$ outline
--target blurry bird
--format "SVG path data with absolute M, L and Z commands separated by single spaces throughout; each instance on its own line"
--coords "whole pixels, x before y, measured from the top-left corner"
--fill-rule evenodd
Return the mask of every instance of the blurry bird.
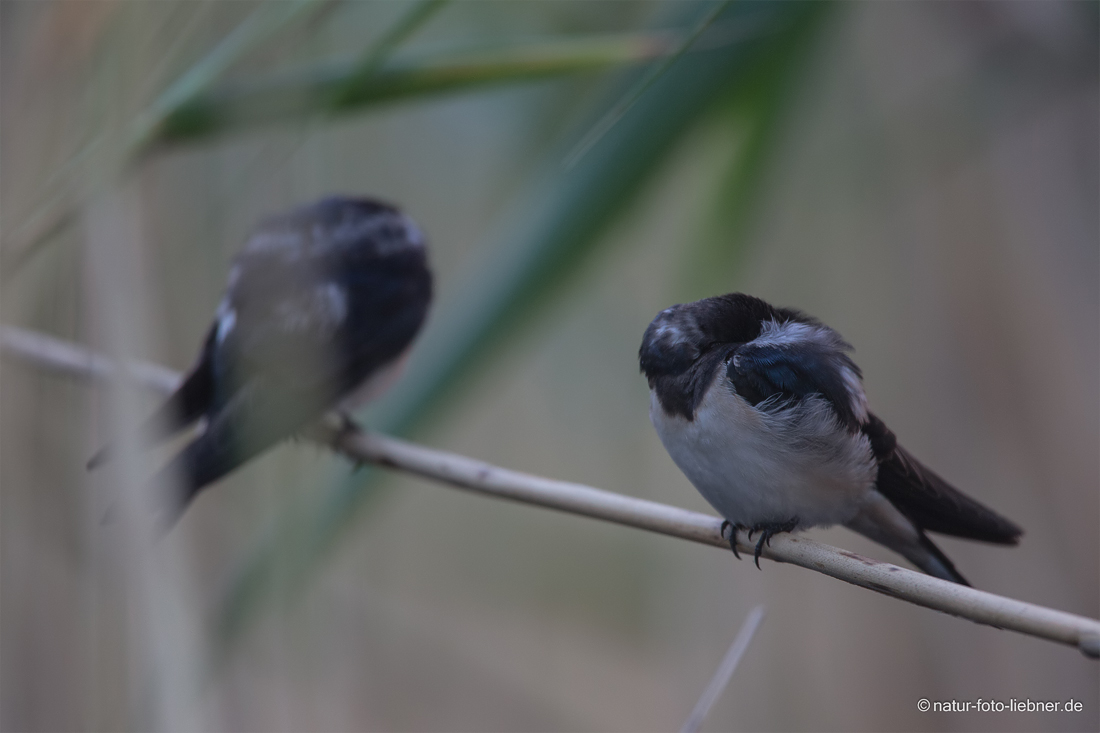
M 183 491 L 163 508 L 166 525 L 174 522 L 200 490 L 335 408 L 344 413 L 378 394 L 397 376 L 412 341 L 426 318 L 433 288 L 423 236 L 413 221 L 391 206 L 365 198 L 331 197 L 264 221 L 251 235 L 229 271 L 228 284 L 198 358 L 178 389 L 144 426 L 141 439 L 146 446 L 158 443 L 200 420 L 203 431 L 166 466 L 158 478 L 174 481 Z M 87 463 L 90 470 L 109 458 L 110 448 L 104 448 Z
M 757 566 L 763 546 L 774 534 L 840 523 L 898 552 L 928 574 L 965 585 L 970 585 L 927 535 L 927 531 L 1013 546 L 1023 530 L 954 488 L 903 450 L 884 423 L 868 410 L 860 371 L 846 353 L 852 348 L 834 330 L 797 311 L 774 307 L 755 297 L 734 293 L 671 307 L 661 312 L 646 329 L 638 356 L 651 389 L 651 419 L 670 456 L 703 496 L 734 528 L 760 534 L 755 549 Z M 736 555 L 735 531 L 729 535 Z

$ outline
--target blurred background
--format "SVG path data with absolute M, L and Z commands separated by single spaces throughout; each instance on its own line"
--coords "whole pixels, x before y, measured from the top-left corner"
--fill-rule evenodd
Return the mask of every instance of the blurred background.
M 219 299 L 232 257 L 258 218 L 330 193 L 367 194 L 398 203 L 427 231 L 439 295 L 401 386 L 362 416 L 366 425 L 511 468 L 712 512 L 667 456 L 648 421 L 648 391 L 635 357 L 644 326 L 667 305 L 739 289 L 818 316 L 854 344 L 872 406 L 913 453 L 959 487 L 1025 527 L 1022 545 L 1009 549 L 943 538 L 941 545 L 976 587 L 1082 615 L 1100 615 L 1100 178 L 1097 4 L 1076 2 L 718 3 L 674 2 L 51 1 L 0 3 L 0 169 L 2 322 L 181 370 L 190 366 Z M 83 461 L 116 428 L 149 412 L 158 398 L 131 385 L 108 389 L 5 357 L 0 367 L 0 724 L 8 731 L 121 730 L 673 730 L 684 721 L 751 607 L 765 603 L 768 617 L 703 730 L 1097 730 L 1100 726 L 1099 666 L 1075 650 L 938 614 L 793 567 L 736 561 L 726 552 L 554 512 L 487 499 L 375 469 L 354 473 L 346 461 L 306 443 L 286 443 L 202 495 L 170 536 L 153 545 L 126 522 L 100 522 L 119 492 L 118 473 L 86 474 Z M 1082 713 L 918 713 L 917 699 L 1081 700 Z M 893 563 L 901 559 L 844 529 L 810 532 L 814 538 Z

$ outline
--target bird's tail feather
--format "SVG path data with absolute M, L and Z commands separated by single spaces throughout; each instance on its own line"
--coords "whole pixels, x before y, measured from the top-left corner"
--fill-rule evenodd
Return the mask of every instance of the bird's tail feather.
M 918 526 L 928 531 L 999 544 L 1016 545 L 1023 531 L 1016 524 L 958 490 L 898 446 L 890 459 L 880 465 L 877 488 L 885 497 Z
M 869 439 L 873 453 L 879 465 L 876 489 L 919 528 L 929 531 L 999 544 L 1016 545 L 1023 530 L 1013 522 L 956 489 L 937 474 L 919 462 L 901 446 L 893 432 L 874 414 L 869 414 L 867 423 L 863 425 L 862 431 Z
M 136 444 L 142 448 L 152 448 L 168 439 L 196 421 L 210 409 L 214 394 L 213 367 L 211 357 L 212 342 L 214 335 L 213 329 L 207 337 L 205 346 L 199 361 L 176 390 L 145 422 L 138 430 Z M 91 457 L 86 464 L 87 470 L 93 470 L 114 457 L 115 445 L 108 443 Z
M 902 553 L 906 558 L 930 575 L 966 586 L 972 585 L 959 572 L 952 562 L 928 537 L 922 530 L 919 534 L 921 552 L 914 552 Z
M 162 512 L 165 526 L 172 526 L 201 490 L 284 439 L 291 436 L 324 413 L 324 402 L 315 395 L 292 395 L 283 390 L 276 396 L 259 384 L 252 384 L 242 389 L 211 419 L 203 432 L 164 467 L 154 479 L 155 485 L 172 487 L 176 489 Z
M 960 584 L 970 586 L 969 582 L 961 575 L 947 556 L 929 539 L 927 535 L 880 493 L 872 491 L 858 515 L 844 525 L 849 528 L 897 552 L 929 575 Z

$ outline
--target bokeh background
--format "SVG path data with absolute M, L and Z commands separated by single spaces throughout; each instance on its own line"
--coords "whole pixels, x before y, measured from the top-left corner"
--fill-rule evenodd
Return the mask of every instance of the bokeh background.
M 1100 121 L 1098 5 L 1080 2 L 731 3 L 682 56 L 663 66 L 716 5 L 702 2 L 163 2 L 4 0 L 0 3 L 2 322 L 183 370 L 196 353 L 236 250 L 259 217 L 334 192 L 369 194 L 400 203 L 428 232 L 439 298 L 403 383 L 363 417 L 367 424 L 497 464 L 710 512 L 665 453 L 648 421 L 648 396 L 635 353 L 649 319 L 669 304 L 739 289 L 817 315 L 853 342 L 872 405 L 915 454 L 958 486 L 1020 523 L 1027 531 L 1018 549 L 943 539 L 941 545 L 977 587 L 1080 614 L 1100 616 Z M 765 603 L 768 617 L 704 730 L 1097 730 L 1100 726 L 1099 666 L 1074 650 L 924 610 L 794 567 L 736 561 L 727 553 L 590 520 L 487 499 L 377 470 L 353 474 L 346 461 L 304 443 L 287 443 L 203 494 L 170 536 L 152 545 L 126 521 L 99 521 L 120 493 L 118 473 L 85 474 L 83 461 L 112 430 L 152 408 L 156 397 L 130 386 L 106 389 L 5 358 L 0 366 L 0 723 L 4 730 L 673 730 L 683 722 L 750 608 Z M 917 699 L 1081 700 L 1083 713 L 918 713 Z M 844 529 L 811 532 L 814 537 L 879 559 L 902 560 Z

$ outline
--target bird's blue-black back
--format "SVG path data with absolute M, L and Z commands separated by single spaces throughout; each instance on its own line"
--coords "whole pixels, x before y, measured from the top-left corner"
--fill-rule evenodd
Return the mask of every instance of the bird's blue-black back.
M 414 224 L 395 208 L 370 199 L 333 197 L 268 220 L 259 226 L 233 264 L 228 291 L 205 341 L 201 356 L 179 390 L 152 420 L 159 434 L 168 435 L 202 416 L 206 429 L 164 469 L 183 481 L 184 489 L 178 511 L 202 488 L 313 421 L 408 348 L 426 318 L 432 294 L 432 280 L 422 236 Z
M 925 530 L 996 543 L 1015 544 L 1021 532 L 1018 526 L 951 486 L 901 448 L 887 427 L 854 398 L 845 379 L 845 370 L 858 379 L 861 373 L 844 351 L 850 347 L 833 332 L 827 330 L 836 340 L 761 338 L 766 323 L 796 323 L 824 330 L 819 321 L 791 309 L 776 308 L 752 296 L 734 293 L 672 307 L 661 312 L 647 328 L 639 353 L 641 367 L 664 412 L 691 420 L 718 370 L 725 366 L 728 385 L 752 406 L 780 409 L 814 394 L 825 399 L 832 408 L 842 429 L 865 436 L 878 469 L 876 489 L 913 522 L 929 549 L 942 558 L 945 567 L 952 568 L 950 561 L 922 534 Z M 956 582 L 966 582 L 954 570 Z
M 793 309 L 776 308 L 758 298 L 740 293 L 731 293 L 669 308 L 661 312 L 646 329 L 639 352 L 640 366 L 665 411 L 692 421 L 696 409 L 717 370 L 727 364 L 735 351 L 760 337 L 765 321 L 817 324 L 815 320 Z M 768 364 L 767 354 L 760 351 L 758 360 L 761 367 L 760 374 L 747 378 L 739 377 L 738 393 L 755 405 L 777 394 L 806 394 L 809 388 L 804 375 L 799 381 L 797 373 L 781 374 L 779 364 Z M 775 375 L 768 376 L 768 366 Z

